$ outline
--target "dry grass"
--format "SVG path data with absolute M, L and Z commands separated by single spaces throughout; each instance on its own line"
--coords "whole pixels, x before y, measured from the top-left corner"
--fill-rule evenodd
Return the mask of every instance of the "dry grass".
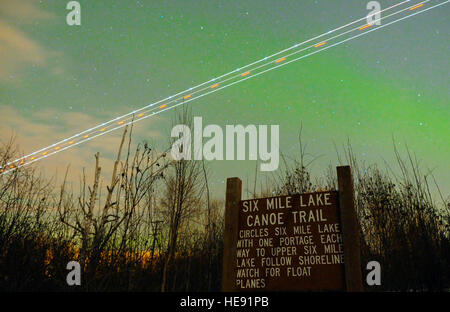
M 85 178 L 81 182 L 80 192 L 76 194 L 63 187 L 55 188 L 52 181 L 44 181 L 35 169 L 20 169 L 11 174 L 0 176 L 0 291 L 74 291 L 160 291 L 164 275 L 164 291 L 219 291 L 221 282 L 221 263 L 223 243 L 223 202 L 209 198 L 207 170 L 195 171 L 195 182 L 202 191 L 190 193 L 182 204 L 174 202 L 172 186 L 181 185 L 179 165 L 151 149 L 148 144 L 140 144 L 135 151 L 130 151 L 131 131 L 127 142 L 124 136 L 110 184 L 103 186 L 96 177 L 90 184 Z M 348 145 L 344 162 L 353 167 L 357 207 L 361 232 L 363 265 L 374 259 L 382 264 L 382 285 L 374 290 L 442 290 L 450 285 L 449 203 L 442 195 L 440 205 L 432 199 L 429 183 L 433 176 L 421 173 L 417 162 L 408 151 L 404 161 L 396 149 L 400 175 L 394 175 L 390 167 L 382 171 L 376 166 L 364 166 L 359 163 Z M 310 162 L 304 161 L 308 155 L 302 146 L 298 159 L 289 161 L 284 158 L 284 167 L 273 180 L 265 184 L 263 195 L 297 193 L 335 188 L 334 166 L 313 182 L 309 169 Z M 73 288 L 66 286 L 66 264 L 73 259 L 83 263 L 82 286 Z M 12 141 L 0 149 L 0 158 L 3 164 L 14 156 L 14 145 Z M 94 171 L 98 175 L 101 165 L 97 155 Z M 257 196 L 255 179 L 252 195 Z

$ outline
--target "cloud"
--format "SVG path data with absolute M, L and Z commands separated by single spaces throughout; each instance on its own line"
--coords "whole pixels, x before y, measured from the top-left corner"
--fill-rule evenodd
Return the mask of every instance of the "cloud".
M 49 59 L 60 54 L 55 51 L 48 50 L 14 25 L 30 24 L 40 20 L 49 20 L 53 18 L 53 15 L 36 7 L 36 1 L 26 0 L 0 0 L 0 7 L 0 82 L 19 83 L 21 71 L 30 66 L 34 66 L 43 67 L 47 65 Z M 61 73 L 62 69 L 58 68 L 50 71 L 56 75 Z
M 0 142 L 5 143 L 13 136 L 21 154 L 25 155 L 50 145 L 73 134 L 98 124 L 104 121 L 87 114 L 76 112 L 58 112 L 52 109 L 45 109 L 27 116 L 12 107 L 6 106 L 0 106 L 0 110 L 2 117 L 2 123 L 0 123 Z M 102 179 L 109 183 L 115 158 L 119 147 L 123 132 L 118 130 L 61 152 L 33 164 L 32 166 L 37 167 L 48 177 L 57 176 L 57 181 L 61 182 L 67 166 L 70 165 L 68 181 L 77 187 L 84 167 L 88 178 L 92 180 L 95 163 L 94 153 L 100 152 L 100 165 L 102 169 Z M 133 143 L 130 151 L 133 152 L 137 143 L 137 138 L 144 137 L 151 137 L 153 141 L 162 139 L 162 135 L 160 131 L 149 130 L 148 123 L 143 122 L 135 124 L 133 128 Z M 158 123 L 161 119 L 152 117 L 152 124 Z M 59 122 L 52 122 L 56 114 Z
M 26 22 L 31 23 L 37 20 L 45 20 L 50 19 L 54 17 L 54 15 L 39 8 L 35 6 L 38 1 L 34 0 L 2 0 L 0 3 L 0 12 L 4 15 L 8 17 L 21 20 L 21 22 Z

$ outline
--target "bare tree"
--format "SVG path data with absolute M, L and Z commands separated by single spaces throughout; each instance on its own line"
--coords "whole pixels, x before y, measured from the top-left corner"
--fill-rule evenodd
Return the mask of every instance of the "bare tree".
M 167 214 L 168 228 L 168 232 L 167 253 L 164 265 L 161 287 L 162 292 L 168 290 L 168 271 L 176 251 L 180 226 L 197 212 L 201 203 L 201 195 L 203 191 L 201 180 L 202 168 L 200 162 L 193 160 L 188 160 L 184 159 L 172 162 L 169 168 L 168 175 L 164 177 L 165 185 L 165 190 L 164 197 L 161 203 Z M 179 124 L 192 125 L 192 120 L 188 109 L 184 109 L 178 115 L 175 121 Z M 172 146 L 176 139 L 171 139 Z M 180 149 L 187 148 L 180 145 Z
M 62 200 L 58 206 L 59 220 L 81 236 L 80 260 L 82 268 L 86 270 L 91 277 L 95 277 L 96 271 L 100 261 L 112 261 L 113 255 L 118 255 L 115 260 L 122 259 L 126 262 L 131 258 L 139 256 L 138 249 L 146 246 L 137 246 L 140 241 L 139 232 L 144 224 L 144 217 L 147 207 L 141 205 L 148 191 L 152 189 L 155 182 L 162 177 L 163 171 L 167 168 L 166 153 L 162 153 L 155 158 L 147 145 L 138 145 L 135 154 L 131 157 L 131 130 L 129 138 L 127 153 L 124 161 L 120 161 L 128 129 L 125 128 L 114 165 L 110 184 L 106 186 L 106 197 L 103 203 L 100 199 L 101 194 L 100 187 L 100 177 L 101 169 L 99 165 L 99 153 L 95 155 L 96 162 L 92 187 L 88 186 L 84 173 L 81 190 L 78 200 L 79 211 L 75 209 L 72 200 Z M 61 198 L 65 194 L 63 185 L 61 192 Z M 105 253 L 109 246 L 114 248 Z M 127 284 L 132 287 L 131 283 Z

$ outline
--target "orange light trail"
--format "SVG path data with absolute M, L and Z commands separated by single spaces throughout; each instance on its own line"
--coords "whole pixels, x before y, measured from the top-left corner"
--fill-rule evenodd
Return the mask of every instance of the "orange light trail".
M 320 47 L 326 44 L 326 41 L 319 43 L 313 46 L 316 48 Z
M 367 25 L 360 27 L 359 30 L 363 30 L 368 28 L 372 26 L 371 24 L 367 24 Z
M 402 9 L 386 17 L 391 16 L 406 11 L 418 11 L 394 20 L 382 25 L 335 43 L 331 41 L 343 35 L 356 30 L 364 30 L 374 25 L 371 24 L 360 25 L 343 33 L 340 33 L 331 38 L 317 39 L 319 38 L 342 29 L 355 23 L 359 22 L 363 23 L 367 16 L 360 19 L 337 28 L 283 50 L 240 68 L 233 71 L 210 80 L 160 101 L 152 103 L 140 109 L 149 109 L 144 113 L 140 113 L 138 116 L 140 120 L 150 117 L 161 112 L 149 113 L 158 107 L 161 109 L 167 107 L 170 109 L 183 104 L 178 102 L 181 99 L 196 99 L 218 90 L 211 91 L 211 89 L 222 89 L 236 84 L 247 79 L 236 80 L 230 83 L 225 83 L 229 80 L 250 75 L 251 78 L 256 77 L 266 72 L 305 58 L 335 46 L 337 46 L 366 34 L 399 22 L 414 16 L 446 4 L 450 2 L 450 0 L 419 10 L 419 8 L 423 8 L 426 2 L 432 2 L 428 0 L 419 4 Z M 68 138 L 24 156 L 4 165 L 6 169 L 8 165 L 14 165 L 14 168 L 22 166 L 17 166 L 22 159 L 36 160 L 40 160 L 40 155 L 45 155 L 49 156 L 66 149 L 71 145 L 77 145 L 119 128 L 118 126 L 109 128 L 114 124 L 121 126 L 135 122 L 129 120 L 135 115 L 136 111 L 134 111 L 91 128 L 76 134 Z M 312 44 L 305 48 L 282 57 L 280 54 L 298 47 L 308 42 Z M 291 57 L 293 54 L 313 48 L 317 48 L 328 45 L 322 49 L 318 49 L 312 52 L 295 58 Z M 383 12 L 408 2 L 408 0 L 382 10 Z M 275 63 L 281 66 L 270 66 L 270 68 L 263 70 L 258 69 Z M 269 60 L 258 67 L 248 68 L 266 60 Z M 163 105 L 159 104 L 163 101 L 172 99 L 172 97 L 178 97 Z M 274 60 L 276 55 L 280 55 L 278 59 Z M 288 57 L 290 62 L 280 63 L 287 60 Z M 25 161 L 26 165 L 33 162 Z M 198 91 L 203 93 L 197 96 Z M 104 133 L 102 127 L 106 127 Z M 196 91 L 191 91 L 194 89 L 199 89 Z M 319 43 L 318 40 L 324 40 Z M 226 79 L 223 77 L 231 77 Z M 236 76 L 230 76 L 236 74 Z
M 409 11 L 412 11 L 419 8 L 424 6 L 423 2 L 422 4 L 420 4 L 409 9 Z

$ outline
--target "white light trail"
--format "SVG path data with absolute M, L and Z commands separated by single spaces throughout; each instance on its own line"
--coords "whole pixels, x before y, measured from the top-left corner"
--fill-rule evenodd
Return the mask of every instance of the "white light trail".
M 257 76 L 272 70 L 326 50 L 372 32 L 383 28 L 408 18 L 448 3 L 450 0 L 446 1 L 424 9 L 420 10 L 401 18 L 399 18 L 386 24 L 368 29 L 367 25 L 354 28 L 291 53 L 270 61 L 251 69 L 247 68 L 262 62 L 329 34 L 345 28 L 367 18 L 367 16 L 307 40 L 252 63 L 193 87 L 124 115 L 120 116 L 91 128 L 77 134 L 8 163 L 4 167 L 0 167 L 0 174 L 4 174 L 13 170 L 43 159 L 72 147 L 88 141 L 138 121 L 142 120 L 210 94 Z M 405 11 L 413 11 L 421 8 L 431 0 L 426 0 L 386 16 L 380 19 L 385 19 Z M 356 30 L 365 30 L 362 33 L 345 39 L 328 46 L 328 42 Z M 312 48 L 316 50 L 296 58 L 289 60 L 287 58 Z M 411 1 L 404 1 L 381 11 L 383 12 Z M 275 64 L 273 67 L 254 73 L 256 70 Z M 237 72 L 242 72 L 244 68 L 246 71 L 219 81 L 218 80 L 231 75 Z M 180 99 L 171 100 L 179 95 L 183 95 Z M 215 83 L 200 89 L 199 88 L 213 82 Z M 237 78 L 241 79 L 228 83 L 227 82 Z M 172 101 L 157 106 L 167 100 Z M 199 95 L 195 95 L 207 90 L 209 91 Z M 175 102 L 176 105 L 166 106 Z

